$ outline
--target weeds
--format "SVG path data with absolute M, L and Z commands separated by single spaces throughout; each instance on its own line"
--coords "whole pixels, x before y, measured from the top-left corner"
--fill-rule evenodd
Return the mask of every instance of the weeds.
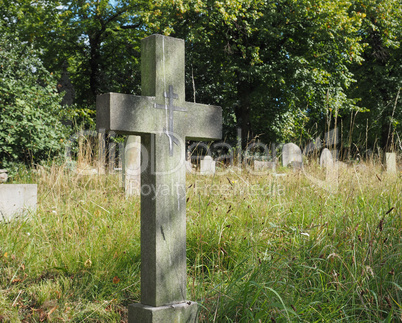
M 401 208 L 402 186 L 400 177 L 389 177 L 372 165 L 361 171 L 351 167 L 339 174 L 339 188 L 336 194 L 329 193 L 310 182 L 305 176 L 284 169 L 286 176 L 254 176 L 247 173 L 229 172 L 224 176 L 187 176 L 187 236 L 188 298 L 200 304 L 200 322 L 284 322 L 345 321 L 362 322 L 397 321 L 402 319 L 402 221 Z M 52 165 L 16 175 L 15 182 L 38 182 L 38 212 L 27 219 L 0 224 L 0 321 L 27 321 L 118 322 L 127 320 L 127 304 L 140 301 L 140 250 L 139 223 L 140 201 L 138 197 L 126 199 L 117 175 L 85 176 L 74 173 L 61 166 Z

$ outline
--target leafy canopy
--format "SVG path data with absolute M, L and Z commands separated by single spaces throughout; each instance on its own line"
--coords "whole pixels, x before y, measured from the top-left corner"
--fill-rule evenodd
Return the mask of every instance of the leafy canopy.
M 352 1 L 294 0 L 285 0 L 270 2 L 261 0 L 189 1 L 172 1 L 158 0 L 148 18 L 148 25 L 153 31 L 186 39 L 187 55 L 188 74 L 193 75 L 198 99 L 209 102 L 213 100 L 224 106 L 225 121 L 232 119 L 231 126 L 240 127 L 244 136 L 265 135 L 264 140 L 290 140 L 305 131 L 306 124 L 318 122 L 324 128 L 323 121 L 329 113 L 337 116 L 359 108 L 355 100 L 347 96 L 346 91 L 355 80 L 350 70 L 351 64 L 363 62 L 361 55 L 364 48 L 359 31 L 365 13 L 352 10 Z M 229 132 L 236 133 L 233 128 Z

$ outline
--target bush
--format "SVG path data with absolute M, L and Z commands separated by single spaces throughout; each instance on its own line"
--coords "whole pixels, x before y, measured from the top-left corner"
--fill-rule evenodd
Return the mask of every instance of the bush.
M 37 54 L 28 44 L 21 43 L 17 38 L 2 34 L 0 38 L 0 110 L 1 114 L 0 121 L 0 168 L 7 168 L 18 163 L 23 163 L 27 165 L 51 158 L 59 154 L 64 147 L 64 142 L 66 135 L 66 128 L 61 122 L 63 115 L 63 111 L 60 104 L 62 97 L 56 90 L 56 80 L 44 67 Z

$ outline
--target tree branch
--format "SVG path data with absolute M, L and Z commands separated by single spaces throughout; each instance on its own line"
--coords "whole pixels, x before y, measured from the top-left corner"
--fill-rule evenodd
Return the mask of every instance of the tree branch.
M 141 24 L 139 23 L 135 24 L 129 25 L 124 25 L 120 26 L 120 29 L 135 29 L 141 26 Z

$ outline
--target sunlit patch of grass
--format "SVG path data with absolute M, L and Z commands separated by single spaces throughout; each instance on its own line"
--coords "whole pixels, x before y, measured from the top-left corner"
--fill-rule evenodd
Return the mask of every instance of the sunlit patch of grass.
M 47 169 L 43 168 L 31 175 L 38 184 L 38 212 L 26 219 L 0 224 L 1 247 L 0 256 L 2 295 L 6 295 L 7 304 L 4 308 L 12 309 L 19 314 L 20 319 L 27 318 L 32 321 L 44 319 L 46 315 L 66 321 L 82 321 L 87 315 L 89 321 L 118 321 L 119 313 L 125 313 L 127 303 L 138 301 L 139 295 L 139 228 L 139 198 L 126 200 L 119 186 L 117 176 L 81 176 L 67 171 L 62 167 L 53 166 Z M 11 314 L 0 314 L 7 318 Z
M 339 170 L 337 191 L 332 193 L 312 182 L 303 174 L 287 169 L 279 169 L 287 176 L 253 175 L 245 171 L 229 171 L 223 176 L 187 176 L 187 235 L 188 299 L 200 303 L 200 321 L 210 322 L 291 321 L 346 321 L 360 322 L 397 321 L 402 319 L 402 222 L 401 207 L 402 189 L 401 178 L 389 176 L 374 165 Z M 0 317 L 5 321 L 67 321 L 118 322 L 127 320 L 127 304 L 140 301 L 140 200 L 137 196 L 126 200 L 117 175 L 83 176 L 69 171 L 63 167 L 53 165 L 20 175 L 15 181 L 38 183 L 38 212 L 26 219 L 0 224 Z M 323 181 L 326 175 L 315 165 L 311 165 L 305 171 Z
M 202 194 L 204 190 L 189 188 L 191 217 L 198 220 L 189 229 L 189 259 L 194 259 L 189 286 L 193 299 L 201 296 L 203 307 L 200 316 L 201 320 L 242 322 L 257 321 L 329 321 L 345 319 L 353 321 L 375 321 L 401 318 L 402 282 L 400 269 L 402 265 L 401 214 L 401 178 L 391 177 L 374 168 L 355 169 L 350 168 L 339 173 L 339 185 L 337 193 L 330 193 L 313 184 L 301 174 L 285 170 L 287 175 L 273 182 L 274 190 L 263 190 L 254 194 L 240 193 L 229 196 L 222 195 Z M 273 181 L 273 177 L 253 177 L 246 173 L 242 175 L 242 186 L 260 182 L 261 187 L 266 186 L 266 182 Z M 220 186 L 224 185 L 226 178 L 207 177 L 202 183 L 198 177 L 198 186 L 209 185 L 215 181 Z

